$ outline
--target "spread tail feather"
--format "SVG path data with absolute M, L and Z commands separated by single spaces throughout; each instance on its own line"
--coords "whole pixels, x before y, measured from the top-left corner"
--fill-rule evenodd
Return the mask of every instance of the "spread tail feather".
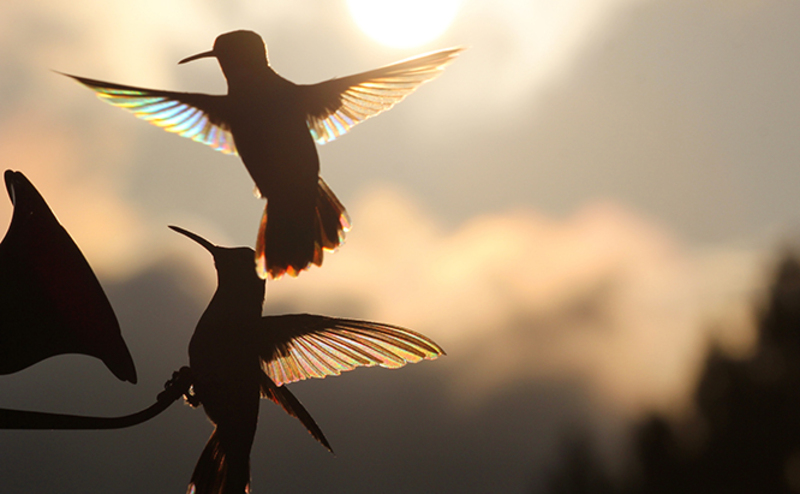
M 276 279 L 286 274 L 296 276 L 311 264 L 322 265 L 324 250 L 333 251 L 344 241 L 344 235 L 350 228 L 350 220 L 344 207 L 320 176 L 318 183 L 314 208 L 305 213 L 292 205 L 288 207 L 277 202 L 267 203 L 261 221 L 256 244 L 256 265 L 259 276 L 263 279 Z M 273 218 L 269 222 L 270 213 Z
M 329 451 L 333 454 L 333 450 L 319 427 L 309 413 L 295 396 L 284 386 L 278 386 L 266 375 L 262 373 L 261 392 L 262 397 L 268 398 L 283 408 L 289 415 L 298 419 L 305 426 L 309 433 Z
M 211 435 L 197 463 L 187 490 L 187 494 L 244 494 L 250 492 L 249 447 L 245 448 L 247 452 L 235 451 L 236 448 L 229 448 L 221 438 L 218 427 Z
M 320 177 L 318 181 L 318 189 L 316 209 L 317 233 L 316 245 L 318 250 L 324 249 L 330 251 L 334 250 L 343 243 L 345 233 L 349 231 L 351 227 L 349 216 L 344 207 L 322 178 Z M 322 255 L 320 252 L 320 264 Z

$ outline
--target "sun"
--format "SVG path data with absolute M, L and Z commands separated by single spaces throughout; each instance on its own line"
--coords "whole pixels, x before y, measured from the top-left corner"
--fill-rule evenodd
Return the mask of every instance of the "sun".
M 402 2 L 386 0 L 346 0 L 354 20 L 363 32 L 375 40 L 385 45 L 400 48 L 414 47 L 428 43 L 444 33 L 457 14 L 461 0 L 403 0 Z

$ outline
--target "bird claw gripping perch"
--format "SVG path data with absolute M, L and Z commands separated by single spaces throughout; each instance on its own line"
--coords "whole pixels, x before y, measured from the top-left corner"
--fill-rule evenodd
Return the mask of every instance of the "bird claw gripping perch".
M 193 386 L 194 378 L 191 369 L 187 366 L 183 366 L 178 371 L 174 372 L 172 377 L 165 385 L 165 391 L 158 396 L 160 401 L 163 394 L 165 399 L 172 401 L 176 400 L 182 395 L 186 404 L 194 408 L 198 408 L 201 404 L 199 397 L 195 394 Z
M 194 396 L 191 389 L 193 380 L 192 373 L 189 367 L 183 366 L 177 371 L 173 372 L 172 376 L 164 385 L 164 390 L 157 397 L 157 401 L 170 403 L 184 396 L 187 401 L 189 401 L 189 395 Z

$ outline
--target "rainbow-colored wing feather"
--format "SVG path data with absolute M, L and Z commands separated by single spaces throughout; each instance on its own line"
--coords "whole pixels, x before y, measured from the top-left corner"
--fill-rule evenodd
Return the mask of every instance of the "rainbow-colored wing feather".
M 306 121 L 312 137 L 320 144 L 325 144 L 348 132 L 355 125 L 393 107 L 423 84 L 439 76 L 445 67 L 451 63 L 464 48 L 451 48 L 418 56 L 374 70 L 346 77 L 333 79 L 312 85 L 298 85 L 305 107 Z M 163 91 L 116 84 L 63 73 L 95 91 L 98 97 L 113 105 L 130 111 L 140 118 L 166 130 L 202 143 L 226 154 L 237 154 L 230 128 L 223 116 L 225 96 Z
M 228 125 L 221 115 L 225 96 L 163 91 L 127 86 L 65 74 L 93 90 L 100 99 L 112 105 L 129 111 L 139 118 L 164 129 L 165 130 L 207 145 L 226 154 L 237 154 L 233 138 Z
M 425 359 L 434 359 L 444 354 L 443 349 L 425 336 L 401 327 L 365 321 L 304 314 L 292 314 L 264 317 L 260 352 L 264 371 L 278 386 L 309 378 L 321 378 L 338 375 L 342 372 L 365 366 L 379 366 L 387 368 L 396 368 Z
M 307 105 L 307 124 L 314 139 L 320 144 L 325 144 L 344 134 L 357 124 L 393 107 L 424 83 L 432 80 L 442 73 L 443 69 L 453 61 L 464 48 L 451 48 L 418 56 L 374 70 L 342 78 L 338 78 L 312 85 L 298 86 L 305 92 L 304 99 Z

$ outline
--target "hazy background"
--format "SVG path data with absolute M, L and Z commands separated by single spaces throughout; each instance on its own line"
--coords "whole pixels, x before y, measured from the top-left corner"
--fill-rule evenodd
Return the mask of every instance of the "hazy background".
M 255 492 L 539 492 L 565 438 L 585 430 L 614 466 L 625 458 L 628 424 L 651 409 L 681 413 L 710 340 L 743 355 L 753 341 L 752 314 L 777 249 L 795 234 L 800 208 L 800 56 L 800 3 L 774 0 L 566 0 L 562 1 L 464 0 L 444 35 L 422 46 L 392 49 L 368 37 L 355 24 L 344 2 L 281 1 L 85 0 L 6 0 L 0 4 L 0 164 L 27 174 L 92 263 L 115 308 L 139 373 L 138 386 L 118 383 L 99 361 L 77 355 L 55 358 L 0 380 L 0 406 L 102 415 L 127 414 L 150 404 L 172 371 L 187 363 L 186 348 L 195 324 L 215 288 L 214 268 L 208 253 L 165 227 L 177 223 L 223 245 L 253 245 L 262 206 L 240 161 L 165 132 L 97 100 L 90 91 L 51 70 L 146 87 L 221 93 L 226 87 L 213 59 L 177 67 L 180 58 L 210 49 L 217 34 L 245 27 L 264 36 L 273 68 L 294 82 L 309 83 L 369 69 L 429 50 L 457 45 L 470 47 L 444 74 L 388 113 L 356 127 L 349 135 L 319 148 L 323 176 L 350 211 L 354 227 L 341 251 L 327 256 L 323 267 L 269 284 L 266 312 L 302 311 L 373 319 L 411 327 L 433 338 L 449 352 L 447 357 L 397 370 L 361 369 L 340 377 L 291 386 L 333 443 L 337 458 L 328 454 L 278 408 L 265 401 L 252 457 Z M 161 416 L 132 430 L 94 432 L 0 431 L 0 489 L 4 492 L 183 492 L 211 428 L 201 411 L 177 404 Z M 0 222 L 10 220 L 10 202 L 0 199 Z

